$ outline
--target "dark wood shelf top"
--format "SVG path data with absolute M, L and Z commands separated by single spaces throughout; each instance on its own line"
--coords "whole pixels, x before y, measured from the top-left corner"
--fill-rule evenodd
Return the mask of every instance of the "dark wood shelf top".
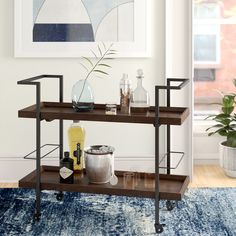
M 108 183 L 100 185 L 94 184 L 89 183 L 85 171 L 82 173 L 78 173 L 74 175 L 74 184 L 61 184 L 59 180 L 59 167 L 49 166 L 41 166 L 41 189 L 44 190 L 71 191 L 78 192 L 117 195 L 134 197 L 138 197 L 155 198 L 155 174 L 139 173 L 139 178 L 135 178 L 133 183 L 125 183 L 124 181 L 123 174 L 126 172 L 120 171 L 116 171 L 116 174 L 119 180 L 117 185 L 113 186 Z M 160 198 L 170 200 L 181 200 L 187 187 L 189 183 L 189 176 L 169 175 L 160 175 Z M 19 187 L 26 188 L 36 188 L 36 170 L 31 173 L 19 181 Z M 136 174 L 137 177 L 137 171 Z
M 115 122 L 132 123 L 155 124 L 155 107 L 151 107 L 147 113 L 143 114 L 137 113 L 125 114 L 121 114 L 118 106 L 117 115 L 105 115 L 105 104 L 96 104 L 94 110 L 87 112 L 75 112 L 72 107 L 71 103 L 44 102 L 41 103 L 41 104 L 41 120 L 51 121 L 56 119 L 71 120 L 99 121 L 106 122 Z M 160 124 L 181 125 L 188 116 L 189 114 L 189 109 L 182 107 L 160 107 L 160 116 L 159 120 Z M 36 105 L 33 105 L 18 111 L 18 116 L 24 118 L 36 118 Z

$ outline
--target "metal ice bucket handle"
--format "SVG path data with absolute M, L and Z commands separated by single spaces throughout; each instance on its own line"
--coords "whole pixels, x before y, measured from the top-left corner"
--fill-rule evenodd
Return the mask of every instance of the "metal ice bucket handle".
M 110 179 L 114 174 L 114 155 L 113 153 L 111 157 L 112 159 L 112 160 L 110 164 L 111 166 L 110 165 L 111 174 Z

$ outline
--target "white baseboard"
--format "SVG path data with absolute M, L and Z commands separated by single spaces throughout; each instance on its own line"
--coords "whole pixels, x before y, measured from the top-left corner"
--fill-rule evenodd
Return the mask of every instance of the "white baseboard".
M 17 182 L 23 177 L 35 169 L 36 164 L 34 160 L 26 160 L 22 158 L 0 158 L 0 182 L 9 183 L 15 183 Z M 42 164 L 47 165 L 58 165 L 58 161 L 54 160 L 56 159 L 48 158 L 46 161 L 46 159 L 42 161 Z
M 194 159 L 194 165 L 219 165 L 219 160 L 217 159 L 213 160 L 209 160 L 205 159 L 207 160 L 198 159 Z
M 15 183 L 17 182 L 23 177 L 29 173 L 34 170 L 36 165 L 35 160 L 26 160 L 22 158 L 0 158 L 0 182 L 9 183 Z M 118 170 L 122 170 L 133 171 L 154 172 L 155 166 L 154 167 L 155 160 L 154 162 L 154 157 L 116 157 L 115 160 L 115 169 Z M 46 158 L 42 160 L 41 164 L 43 165 L 47 165 L 58 166 L 59 164 L 58 158 Z
M 219 164 L 219 156 L 218 158 L 219 154 L 217 153 L 207 153 L 209 154 L 203 153 L 205 154 L 195 154 L 194 157 L 194 165 L 215 165 Z

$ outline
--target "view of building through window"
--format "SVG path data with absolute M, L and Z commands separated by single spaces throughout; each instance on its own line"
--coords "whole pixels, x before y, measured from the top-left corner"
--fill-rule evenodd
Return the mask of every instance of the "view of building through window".
M 221 96 L 219 91 L 226 93 L 232 92 L 236 93 L 236 89 L 233 84 L 232 80 L 236 77 L 236 0 L 195 0 L 194 3 L 194 76 L 195 116 L 202 116 L 210 114 L 219 109 L 217 105 L 212 105 L 212 103 L 220 102 Z

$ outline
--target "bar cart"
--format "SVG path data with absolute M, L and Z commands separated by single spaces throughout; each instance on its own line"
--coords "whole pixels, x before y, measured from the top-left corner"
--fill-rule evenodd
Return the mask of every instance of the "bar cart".
M 41 204 L 41 190 L 54 190 L 58 191 L 57 197 L 58 201 L 63 199 L 63 191 L 71 191 L 89 193 L 116 195 L 120 195 L 132 197 L 155 198 L 155 229 L 157 234 L 163 232 L 163 224 L 160 223 L 159 216 L 160 211 L 159 204 L 161 199 L 166 200 L 166 206 L 168 210 L 172 210 L 175 205 L 175 201 L 181 201 L 189 183 L 189 177 L 180 175 L 171 175 L 171 160 L 172 154 L 176 154 L 180 157 L 177 166 L 184 157 L 184 152 L 173 152 L 171 149 L 171 125 L 181 125 L 185 121 L 189 114 L 189 109 L 184 107 L 170 107 L 171 90 L 180 90 L 188 83 L 189 79 L 183 79 L 171 78 L 167 79 L 167 86 L 155 86 L 155 106 L 150 108 L 147 114 L 140 114 L 132 113 L 129 115 L 119 113 L 119 107 L 116 115 L 105 115 L 105 104 L 95 104 L 94 110 L 87 112 L 75 112 L 72 108 L 72 104 L 63 102 L 63 75 L 41 75 L 35 77 L 19 81 L 18 84 L 23 85 L 32 85 L 36 86 L 36 104 L 18 111 L 18 117 L 25 118 L 32 118 L 36 119 L 36 152 L 36 170 L 26 176 L 19 181 L 19 187 L 26 188 L 32 188 L 36 190 L 36 195 L 35 220 L 40 220 L 41 212 L 40 206 Z M 89 183 L 86 174 L 85 169 L 81 178 L 81 173 L 74 176 L 74 184 L 61 184 L 59 180 L 59 167 L 51 166 L 41 166 L 41 159 L 53 151 L 59 148 L 59 158 L 63 159 L 63 120 L 71 120 L 92 121 L 148 124 L 154 125 L 155 129 L 155 173 L 151 174 L 152 187 L 145 185 L 144 173 L 139 173 L 140 177 L 139 185 L 134 188 L 128 188 L 123 185 L 123 171 L 117 171 L 115 172 L 119 180 L 117 185 L 113 186 L 109 184 L 98 185 Z M 41 102 L 41 87 L 40 80 L 44 78 L 54 78 L 59 80 L 59 102 Z M 41 123 L 43 120 L 50 122 L 55 120 L 59 120 L 59 145 L 47 144 L 41 145 Z M 167 125 L 167 138 L 166 136 L 167 146 L 166 155 L 160 159 L 159 140 L 159 130 L 161 125 Z M 160 107 L 159 102 L 159 94 L 160 90 L 166 90 L 167 100 L 167 107 Z M 165 167 L 167 169 L 166 174 L 160 174 L 159 162 L 167 159 Z M 51 146 L 52 150 L 43 156 L 41 154 L 41 148 L 46 146 Z M 23 157 L 27 159 L 33 152 Z M 178 83 L 178 85 L 171 85 L 171 82 Z

